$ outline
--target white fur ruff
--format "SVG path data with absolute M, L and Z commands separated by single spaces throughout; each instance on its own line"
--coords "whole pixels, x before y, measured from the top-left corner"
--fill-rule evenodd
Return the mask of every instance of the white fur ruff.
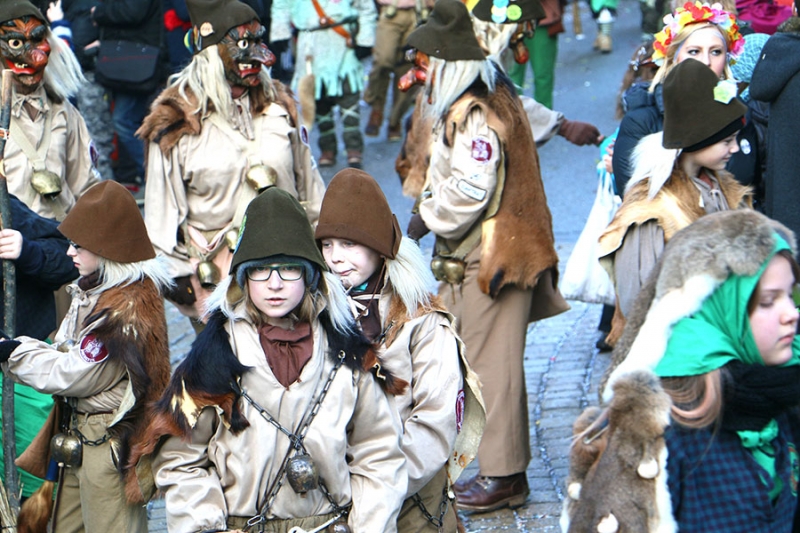
M 626 192 L 632 188 L 635 184 L 645 179 L 649 179 L 648 197 L 652 200 L 671 175 L 678 157 L 681 151 L 677 149 L 667 149 L 663 147 L 663 131 L 646 136 L 639 141 L 631 156 L 633 171 L 631 178 L 626 187 Z

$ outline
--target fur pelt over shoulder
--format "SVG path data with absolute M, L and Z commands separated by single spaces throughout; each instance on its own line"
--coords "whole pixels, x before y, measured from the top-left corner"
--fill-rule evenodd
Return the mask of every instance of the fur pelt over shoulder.
M 236 386 L 242 375 L 251 368 L 242 364 L 233 352 L 225 326 L 228 319 L 222 311 L 218 310 L 210 315 L 206 327 L 198 336 L 185 360 L 177 367 L 167 388 L 160 400 L 156 403 L 153 416 L 144 435 L 133 448 L 132 455 L 134 460 L 155 450 L 161 437 L 166 436 L 188 437 L 202 410 L 209 406 L 218 406 L 222 411 L 222 421 L 234 435 L 249 427 L 250 423 L 242 413 L 240 405 L 241 395 Z M 343 351 L 346 355 L 342 364 L 355 371 L 370 372 L 388 394 L 400 394 L 409 386 L 407 382 L 395 376 L 379 364 L 373 345 L 358 331 L 342 332 L 334 327 L 325 310 L 318 317 L 328 338 L 328 357 L 338 361 L 338 354 Z
M 163 153 L 168 153 L 184 135 L 199 135 L 202 128 L 202 118 L 198 108 L 198 102 L 196 97 L 187 87 L 186 91 L 187 99 L 182 96 L 177 86 L 172 86 L 164 90 L 152 104 L 150 113 L 144 120 L 141 127 L 137 130 L 136 135 L 143 140 L 158 144 Z M 296 102 L 291 90 L 278 81 L 273 80 L 273 84 L 276 94 L 276 102 L 288 111 L 294 125 L 298 125 L 298 118 Z M 260 88 L 252 88 L 249 93 L 252 113 L 259 114 L 264 111 L 271 102 Z M 210 102 L 209 109 L 213 111 Z
M 92 333 L 107 347 L 109 358 L 119 359 L 127 369 L 136 401 L 134 406 L 121 420 L 108 430 L 114 436 L 119 438 L 121 443 L 119 465 L 129 465 L 123 468 L 126 484 L 126 495 L 130 503 L 144 503 L 144 498 L 139 487 L 135 472 L 136 461 L 131 461 L 131 445 L 141 439 L 144 434 L 147 423 L 152 417 L 153 404 L 159 399 L 167 387 L 171 373 L 167 328 L 162 298 L 152 279 L 145 280 L 124 286 L 113 287 L 104 291 L 99 298 L 92 315 L 86 318 L 85 324 L 99 323 Z
M 785 239 L 795 255 L 797 248 L 794 234 L 781 224 L 749 208 L 708 214 L 677 233 L 667 244 L 661 258 L 637 298 L 623 334 L 612 355 L 612 364 L 607 371 L 603 399 L 609 402 L 614 382 L 626 373 L 640 369 L 654 369 L 663 355 L 673 326 L 681 319 L 699 310 L 705 299 L 731 275 L 754 275 L 772 251 L 776 232 Z
M 570 454 L 570 483 L 561 522 L 562 530 L 571 533 L 670 533 L 678 530 L 674 520 L 668 488 L 666 467 L 667 453 L 664 432 L 669 423 L 671 400 L 661 387 L 657 376 L 651 372 L 643 370 L 628 374 L 614 384 L 614 398 L 606 413 L 600 415 L 595 408 L 586 414 L 585 420 L 607 420 L 606 435 L 601 435 L 606 445 L 598 447 L 596 442 L 586 438 L 586 432 L 593 433 L 597 427 L 594 423 L 587 428 L 575 425 L 579 432 Z

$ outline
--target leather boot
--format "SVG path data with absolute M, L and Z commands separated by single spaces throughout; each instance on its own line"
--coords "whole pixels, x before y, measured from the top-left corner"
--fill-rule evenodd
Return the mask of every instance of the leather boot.
M 453 486 L 459 509 L 478 512 L 488 512 L 506 507 L 515 508 L 523 505 L 527 498 L 529 491 L 526 473 L 522 472 L 511 476 L 499 477 L 490 477 L 478 475 L 462 484 L 457 483 Z
M 365 135 L 370 137 L 374 137 L 378 136 L 380 131 L 383 120 L 383 110 L 373 107 L 365 130 Z

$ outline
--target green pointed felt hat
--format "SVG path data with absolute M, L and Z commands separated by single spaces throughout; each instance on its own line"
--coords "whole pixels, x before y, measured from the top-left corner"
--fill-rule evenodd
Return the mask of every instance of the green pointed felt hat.
M 437 0 L 427 21 L 409 35 L 407 43 L 410 47 L 414 48 L 430 56 L 450 61 L 463 60 L 482 60 L 486 57 L 478 42 L 474 32 L 470 15 L 465 5 L 460 0 Z
M 249 6 L 237 0 L 186 0 L 186 4 L 192 25 L 192 37 L 197 52 L 221 41 L 230 29 L 255 20 L 261 21 L 255 11 Z
M 40 20 L 47 25 L 48 21 L 37 7 L 28 0 L 0 0 L 0 23 L 20 18 L 24 16 L 33 16 Z

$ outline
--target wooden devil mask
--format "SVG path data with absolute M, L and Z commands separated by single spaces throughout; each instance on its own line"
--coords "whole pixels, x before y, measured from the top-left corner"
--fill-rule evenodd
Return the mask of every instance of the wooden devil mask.
M 25 15 L 20 17 L 0 23 L 0 55 L 5 63 L 5 67 L 12 71 L 18 89 L 25 88 L 32 90 L 39 86 L 43 78 L 51 50 L 47 37 L 49 33 L 48 28 L 42 20 L 30 15 Z

